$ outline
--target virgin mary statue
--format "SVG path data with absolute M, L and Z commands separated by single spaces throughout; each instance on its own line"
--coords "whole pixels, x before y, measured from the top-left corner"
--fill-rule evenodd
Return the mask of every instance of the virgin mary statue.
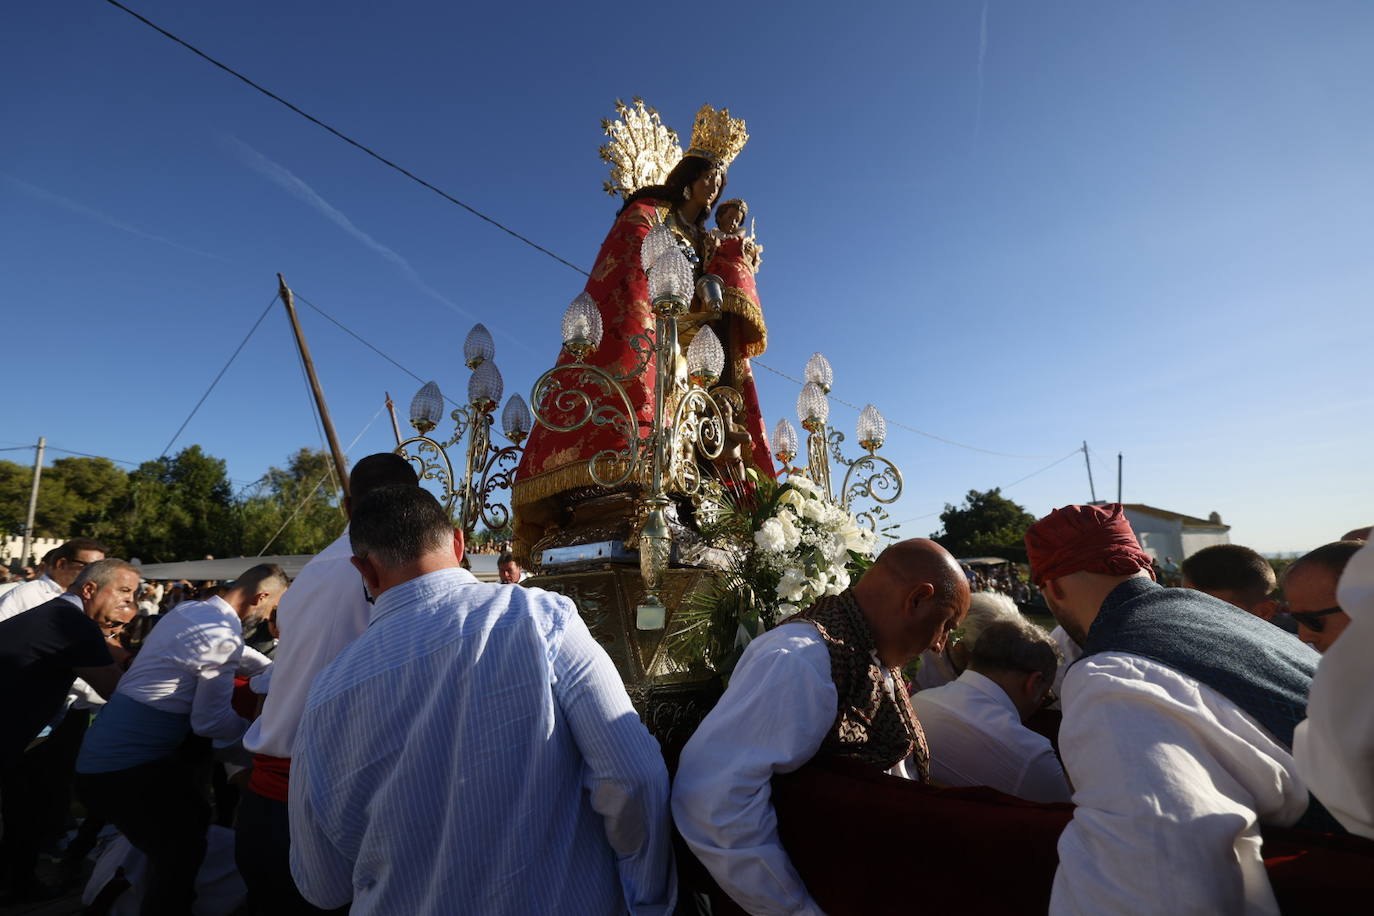
M 721 384 L 737 391 L 744 409 L 734 416 L 748 436 L 744 453 L 746 466 L 769 476 L 775 475 L 749 360 L 765 351 L 766 331 L 747 254 L 716 244 L 705 224 L 725 185 L 727 168 L 748 139 L 743 120 L 731 118 L 727 110 L 703 106 L 696 116 L 691 145 L 684 156 L 675 133 L 660 123 L 658 114 L 635 98 L 633 108 L 617 101 L 618 121 L 602 121 L 610 142 L 601 148 L 602 157 L 613 166 L 606 190 L 625 199 L 600 249 L 583 293 L 594 301 L 603 330 L 602 342 L 581 360 L 621 378 L 642 437 L 653 428 L 655 372 L 635 372 L 642 362 L 644 335 L 653 335 L 654 319 L 640 247 L 649 231 L 660 223 L 670 229 L 700 276 L 708 266 L 725 281 L 719 305 L 696 301 L 681 323 L 684 347 L 700 326 L 714 325 L 727 353 Z M 537 423 L 529 436 L 514 484 L 515 554 L 528 564 L 546 547 L 624 538 L 639 481 L 630 481 L 616 492 L 596 484 L 589 463 L 595 457 L 626 449 L 625 431 L 612 424 L 589 423 L 565 432 Z M 566 350 L 559 355 L 559 366 L 575 360 Z

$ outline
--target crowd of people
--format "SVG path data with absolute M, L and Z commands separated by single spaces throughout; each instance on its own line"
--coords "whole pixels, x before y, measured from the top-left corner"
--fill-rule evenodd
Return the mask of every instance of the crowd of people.
M 1162 586 L 1118 506 L 1066 506 L 1034 524 L 1026 536 L 1031 578 L 1059 625 L 1048 634 L 1017 609 L 1013 565 L 979 581 L 932 540 L 893 543 L 849 590 L 824 598 L 750 642 L 724 690 L 670 770 L 608 656 L 568 597 L 519 584 L 519 571 L 487 585 L 463 569 L 464 540 L 406 460 L 385 453 L 361 459 L 350 474 L 349 527 L 290 582 L 278 566 L 253 565 L 231 582 L 184 586 L 166 611 L 136 568 L 88 539 L 71 540 L 45 559 L 43 573 L 0 594 L 0 802 L 5 898 L 14 903 L 60 892 L 36 876 L 40 851 L 59 852 L 58 880 L 77 880 L 100 836 L 115 834 L 85 892 L 93 913 L 120 901 L 144 914 L 249 913 L 693 913 L 704 899 L 757 914 L 852 912 L 914 907 L 922 897 L 913 876 L 864 873 L 886 840 L 836 851 L 807 800 L 798 814 L 781 778 L 851 766 L 901 781 L 848 783 L 844 817 L 880 821 L 928 787 L 983 787 L 1023 801 L 1054 825 L 1059 861 L 1040 907 L 1055 913 L 1278 912 L 1278 894 L 1264 866 L 1262 826 L 1374 838 L 1374 720 L 1364 702 L 1374 611 L 1374 561 L 1366 529 L 1306 553 L 1277 578 L 1265 558 L 1236 544 L 1207 548 L 1182 562 L 1179 589 Z M 62 850 L 74 793 L 84 817 Z M 1012 893 L 989 881 L 977 893 Z M 901 674 L 919 657 L 914 685 Z
M 973 564 L 961 561 L 961 567 L 968 581 L 971 592 L 990 592 L 1005 595 L 1021 606 L 1029 606 L 1036 602 L 1038 593 L 1028 577 L 1016 563 L 1008 561 L 993 564 L 985 563 Z
M 512 544 L 510 540 L 478 536 L 470 546 L 466 549 L 469 554 L 509 554 L 512 550 Z

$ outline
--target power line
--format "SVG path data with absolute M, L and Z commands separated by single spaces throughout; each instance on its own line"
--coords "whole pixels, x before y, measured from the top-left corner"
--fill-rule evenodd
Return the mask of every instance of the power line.
M 378 348 L 365 338 L 345 325 L 293 289 L 294 298 L 298 301 L 306 303 L 306 305 L 372 351 L 420 383 L 425 384 L 427 380 L 418 375 L 395 359 Z M 464 406 L 445 394 L 444 399 L 456 406 Z
M 371 343 L 359 334 L 349 328 L 299 293 L 293 289 L 294 299 L 304 303 L 323 317 L 402 371 L 423 384 L 427 381 L 422 378 Z
M 45 445 L 46 450 L 75 456 L 106 460 L 116 463 L 138 467 L 141 463 L 125 459 L 120 459 L 105 455 L 89 453 L 58 447 L 49 443 Z M 35 444 L 25 446 L 17 446 L 10 448 L 0 448 L 0 451 L 35 450 Z
M 254 89 L 390 168 L 511 236 L 585 276 L 590 276 L 589 272 L 459 199 L 300 108 L 287 100 L 116 0 L 105 1 Z M 929 433 L 898 421 L 888 420 L 891 424 L 922 436 L 960 448 L 1002 457 L 1030 459 L 1045 458 L 1049 455 L 1024 455 L 997 451 L 969 445 Z M 802 381 L 754 359 L 754 364 L 800 385 Z M 407 373 L 414 375 L 357 335 L 349 332 Z M 832 399 L 856 411 L 860 408 L 831 394 Z
M 1051 463 L 1009 484 L 1001 486 L 995 489 L 1006 490 L 1015 486 L 1052 468 L 1075 455 L 1081 454 L 1083 450 L 1079 446 Z M 898 526 L 908 523 L 939 515 L 941 509 L 924 515 L 908 518 L 894 524 Z
M 585 275 L 586 271 L 569 261 L 443 190 L 312 115 L 146 18 L 115 0 L 105 0 L 111 5 L 121 10 L 210 63 L 364 153 L 450 202 L 463 208 L 473 215 L 565 265 Z
M 264 546 L 260 550 L 257 556 L 263 556 L 266 551 L 275 541 L 306 504 L 319 490 L 323 483 L 335 473 L 331 462 L 328 471 L 297 505 L 293 511 Z M 346 449 L 344 449 L 345 454 L 352 449 L 372 425 L 380 415 L 383 408 L 379 409 L 352 441 Z
M 165 457 L 176 440 L 181 434 L 210 394 L 251 337 L 266 317 L 273 304 L 277 301 L 278 297 L 275 293 L 273 297 L 225 364 L 213 380 L 209 387 L 201 397 L 163 450 L 159 458 Z
M 76 456 L 107 460 L 116 463 L 129 465 L 137 468 L 141 463 L 123 459 L 114 458 L 110 456 L 100 455 L 71 450 L 57 447 L 50 444 L 46 446 L 47 450 Z
M 1050 469 L 1082 451 L 1080 447 L 1071 451 L 1050 464 L 1015 481 L 1000 488 L 1004 490 L 1012 487 Z
M 1048 455 L 1027 455 L 1001 452 L 970 445 L 929 433 L 906 424 L 887 418 L 889 424 L 950 445 L 995 456 L 1024 459 L 1040 459 L 1052 457 Z M 755 358 L 752 363 L 799 385 L 805 385 L 802 380 L 766 365 Z M 830 399 L 859 412 L 861 408 L 837 396 L 832 393 L 828 395 Z

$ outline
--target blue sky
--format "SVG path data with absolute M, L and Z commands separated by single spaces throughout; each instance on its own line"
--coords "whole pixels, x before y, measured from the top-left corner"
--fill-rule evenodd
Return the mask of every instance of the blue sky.
M 617 97 L 644 96 L 686 139 L 695 108 L 707 101 L 747 118 L 752 139 L 731 170 L 728 194 L 749 199 L 766 252 L 759 285 L 771 337 L 763 363 L 795 375 L 817 348 L 833 361 L 838 397 L 877 404 L 892 421 L 1017 458 L 965 450 L 892 426 L 885 453 L 904 467 L 907 491 L 892 513 L 907 536 L 933 532 L 941 505 L 1033 473 L 1088 440 L 1100 496 L 1115 497 L 1115 454 L 1125 453 L 1125 499 L 1199 515 L 1220 511 L 1235 540 L 1268 552 L 1304 550 L 1374 520 L 1369 479 L 1374 208 L 1373 7 L 1356 2 L 739 4 L 736 8 L 607 4 L 466 8 L 444 3 L 201 3 L 137 0 L 133 8 L 335 126 L 576 264 L 589 267 L 617 204 L 601 191 L 600 124 Z M 15 6 L 0 34 L 0 294 L 5 302 L 6 401 L 0 448 L 33 442 L 136 461 L 157 456 L 273 295 L 279 270 L 297 291 L 426 379 L 459 396 L 467 384 L 459 347 L 474 319 L 493 329 L 508 393 L 527 389 L 556 354 L 560 314 L 582 277 L 370 159 L 100 0 Z M 173 447 L 199 442 L 245 484 L 301 446 L 321 444 L 284 315 L 277 305 Z M 418 383 L 304 307 L 302 318 L 342 441 L 354 457 L 391 447 L 383 390 L 405 408 Z M 1081 456 L 1072 457 L 1006 491 L 1034 513 L 1090 498 Z M 757 369 L 767 420 L 794 415 L 795 385 Z M 831 420 L 851 438 L 855 412 L 835 404 Z

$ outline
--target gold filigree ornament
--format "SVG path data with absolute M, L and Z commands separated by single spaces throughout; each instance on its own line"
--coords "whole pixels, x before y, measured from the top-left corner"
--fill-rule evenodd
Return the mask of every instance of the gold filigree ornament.
M 708 104 L 702 106 L 697 113 L 693 129 L 690 146 L 687 155 L 707 158 L 723 169 L 727 169 L 733 160 L 744 147 L 749 138 L 744 120 L 730 117 L 728 109 L 717 110 Z
M 612 196 L 619 194 L 623 199 L 643 187 L 662 183 L 683 155 L 677 133 L 662 123 L 656 109 L 645 105 L 643 99 L 634 96 L 632 108 L 619 99 L 615 102 L 618 120 L 602 119 L 602 128 L 611 141 L 599 148 L 601 160 L 611 165 L 610 180 L 603 183 L 604 190 Z

